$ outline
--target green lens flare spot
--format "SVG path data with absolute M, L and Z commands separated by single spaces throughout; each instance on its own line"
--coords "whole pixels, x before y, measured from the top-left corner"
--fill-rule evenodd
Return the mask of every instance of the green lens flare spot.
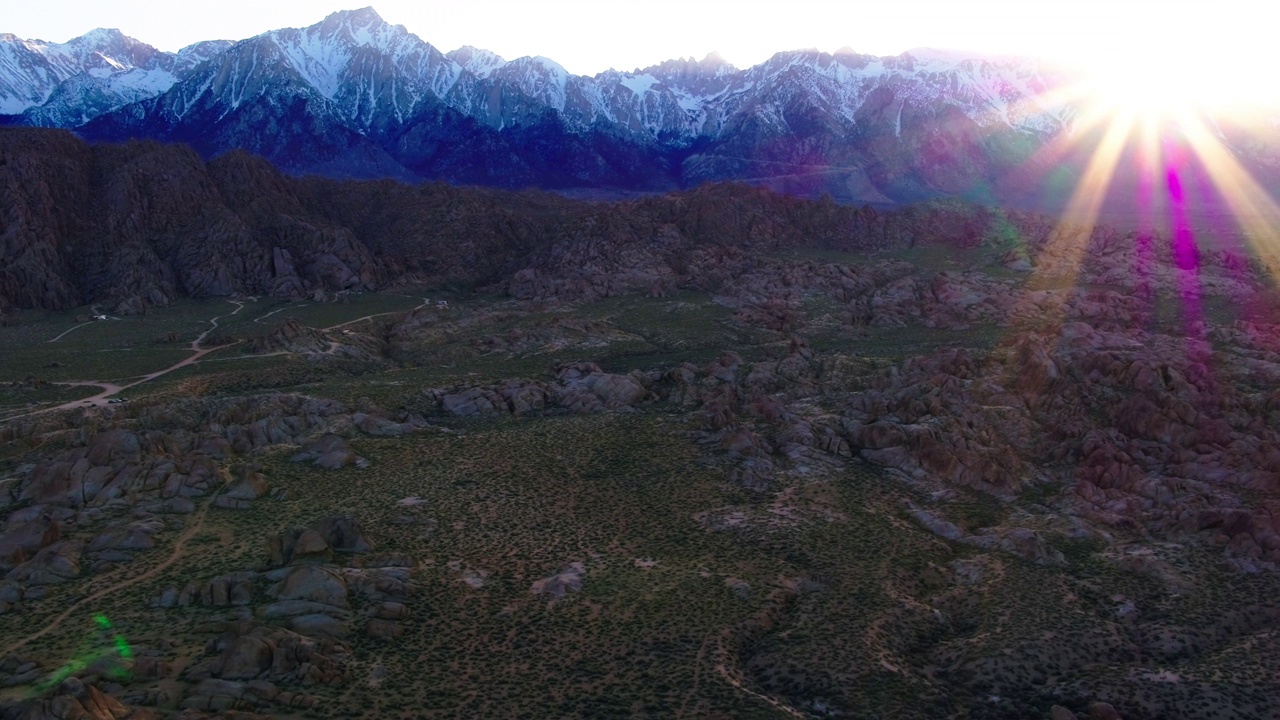
M 106 629 L 111 627 L 111 623 L 105 615 L 99 614 L 93 617 L 94 622 L 102 628 Z

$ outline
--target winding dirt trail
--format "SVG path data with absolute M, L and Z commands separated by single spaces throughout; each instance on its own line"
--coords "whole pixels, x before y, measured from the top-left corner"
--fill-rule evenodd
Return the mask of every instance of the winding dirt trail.
M 22 414 L 0 419 L 0 423 L 40 414 L 65 410 L 102 406 L 107 405 L 112 397 L 127 389 L 145 383 L 182 368 L 193 364 L 210 353 L 238 344 L 239 341 L 205 349 L 202 345 L 205 338 L 218 327 L 219 320 L 236 315 L 246 307 L 243 301 L 228 300 L 238 307 L 232 312 L 209 319 L 210 327 L 193 340 L 189 347 L 192 354 L 186 358 L 164 369 L 140 376 L 137 380 L 124 384 L 92 380 L 66 381 L 53 384 L 71 387 L 93 386 L 102 388 L 103 392 L 93 396 Z
M 68 334 L 77 329 L 96 323 L 99 321 L 95 320 L 76 325 L 53 338 L 45 342 L 49 343 L 55 343 L 59 341 Z
M 801 720 L 805 720 L 809 716 L 780 700 L 747 687 L 741 678 L 741 672 L 733 668 L 732 654 L 726 644 L 726 639 L 730 633 L 729 628 L 721 631 L 716 639 L 714 655 L 717 659 L 714 668 L 717 674 L 726 682 L 737 690 L 745 694 L 769 705 L 787 715 Z
M 57 407 L 48 409 L 48 411 L 87 405 L 101 405 L 109 398 L 123 390 L 124 386 L 108 382 L 82 381 L 62 382 L 56 384 L 73 387 L 99 387 L 104 391 L 89 398 L 69 402 Z
M 740 680 L 734 676 L 725 664 L 719 662 L 715 667 L 720 676 L 729 684 L 738 690 L 771 706 L 785 714 L 802 720 L 806 720 L 807 716 L 803 713 L 776 699 L 750 689 Z
M 121 384 L 92 380 L 65 381 L 54 384 L 72 387 L 92 386 L 101 388 L 102 392 L 96 395 L 33 411 L 0 419 L 1 423 L 45 413 L 102 406 L 109 404 L 112 398 L 125 390 L 150 381 L 197 362 L 210 353 L 236 345 L 239 341 L 210 348 L 203 347 L 202 343 L 208 335 L 218 328 L 220 319 L 236 315 L 245 308 L 245 301 L 227 300 L 238 307 L 232 312 L 212 318 L 207 322 L 211 325 L 190 344 L 191 355 L 168 367 L 142 376 L 132 382 Z M 322 329 L 329 331 L 382 316 L 403 313 L 403 309 L 365 316 Z M 407 312 L 413 312 L 429 305 L 429 298 L 419 298 L 422 302 Z M 338 342 L 332 342 L 326 354 L 334 354 L 338 348 Z M 256 322 L 281 310 L 276 310 L 253 321 Z M 48 342 L 60 340 L 61 336 Z
M 708 632 L 704 637 L 694 661 L 694 674 L 693 681 L 689 690 L 685 693 L 680 706 L 675 715 L 677 719 L 685 718 L 686 708 L 691 700 L 695 699 L 699 689 L 702 669 L 707 648 L 711 640 L 711 636 Z
M 339 328 L 369 320 L 376 317 L 387 315 L 398 314 L 406 312 L 402 310 L 396 310 L 364 316 L 359 318 L 321 329 L 326 332 L 334 330 Z M 431 300 L 424 298 L 417 298 L 422 300 L 422 303 L 407 311 L 411 313 L 429 305 Z
M 252 320 L 253 323 L 266 325 L 267 323 L 261 322 L 271 316 L 284 311 L 297 309 L 302 307 L 306 307 L 306 305 L 286 305 L 286 306 L 272 311 L 266 314 Z
M 46 341 L 48 343 L 55 343 L 59 341 L 68 334 L 77 329 L 100 322 L 97 320 L 92 320 L 87 322 L 76 325 L 50 340 Z M 98 305 L 93 305 L 90 309 L 94 315 L 106 315 L 100 310 Z M 112 319 L 117 320 L 120 318 L 109 318 Z
M 193 518 L 193 522 L 179 535 L 168 558 L 149 570 L 97 591 L 67 607 L 63 612 L 47 622 L 43 628 L 0 650 L 0 657 L 9 655 L 32 641 L 40 638 L 56 629 L 69 617 L 83 606 L 124 589 L 153 578 L 171 566 L 185 555 L 186 543 L 202 529 L 208 513 L 214 501 L 223 489 L 224 485 L 213 492 Z

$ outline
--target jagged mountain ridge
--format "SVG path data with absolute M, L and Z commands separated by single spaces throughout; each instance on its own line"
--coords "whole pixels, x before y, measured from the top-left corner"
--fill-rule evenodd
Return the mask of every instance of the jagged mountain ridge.
M 215 40 L 199 42 L 174 53 L 167 53 L 125 35 L 118 29 L 96 29 L 63 44 L 21 39 L 11 34 L 0 34 L 0 114 L 23 114 L 28 124 L 73 127 L 123 105 L 152 97 L 164 92 L 202 62 L 230 47 L 231 41 Z
M 367 8 L 335 13 L 308 28 L 276 30 L 223 47 L 196 46 L 173 56 L 148 48 L 126 63 L 100 47 L 96 56 L 114 58 L 111 74 L 64 63 L 41 74 L 5 72 L 7 112 L 26 102 L 20 123 L 72 128 L 93 139 L 144 137 L 191 142 L 207 156 L 238 147 L 260 153 L 291 171 L 367 177 L 422 177 L 513 186 L 667 189 L 722 179 L 778 179 L 786 190 L 833 191 L 838 197 L 887 202 L 968 191 L 1015 167 L 1028 153 L 1007 148 L 1038 147 L 1070 124 L 1073 108 L 1044 106 L 1039 98 L 1062 79 L 1031 61 L 962 59 L 925 51 L 886 59 L 851 52 L 786 51 L 753 68 L 738 70 L 717 56 L 667 62 L 631 72 L 608 71 L 592 77 L 571 75 L 549 58 L 529 57 L 507 61 L 488 51 L 465 47 L 447 54 Z M 98 31 L 65 45 L 92 46 Z M 6 53 L 33 44 L 9 37 Z

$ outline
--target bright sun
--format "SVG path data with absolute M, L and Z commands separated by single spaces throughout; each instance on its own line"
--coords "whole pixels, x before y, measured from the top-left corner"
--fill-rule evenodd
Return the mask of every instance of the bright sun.
M 1270 64 L 1262 53 L 1268 44 L 1256 41 L 1257 21 L 1221 33 L 1223 23 L 1242 23 L 1243 14 L 1167 13 L 1178 4 L 1170 3 L 1153 12 L 1154 5 L 1125 7 L 1133 13 L 1147 13 L 1133 23 L 1115 26 L 1116 34 L 1093 48 L 1082 58 L 1076 49 L 1077 81 L 1046 97 L 1052 103 L 1063 101 L 1078 108 L 1073 132 L 1063 136 L 1065 146 L 1082 146 L 1090 153 L 1063 216 L 1063 222 L 1093 225 L 1108 198 L 1118 191 L 1112 181 L 1126 177 L 1139 179 L 1134 191 L 1134 202 L 1154 219 L 1157 206 L 1180 241 L 1193 237 L 1186 215 L 1184 188 L 1213 188 L 1243 236 L 1256 248 L 1273 273 L 1280 277 L 1280 208 L 1270 191 L 1249 172 L 1254 156 L 1235 147 L 1222 129 L 1249 123 L 1263 129 L 1280 127 L 1280 93 L 1270 81 Z M 1084 247 L 1063 249 L 1080 257 Z M 1168 194 L 1158 204 L 1151 201 L 1156 193 Z
M 1100 62 L 1090 70 L 1086 91 L 1097 101 L 1116 110 L 1131 112 L 1139 117 L 1169 118 L 1190 111 L 1225 111 L 1260 100 L 1255 75 L 1245 68 L 1217 66 L 1211 53 L 1187 51 L 1180 47 L 1175 49 L 1135 45 Z

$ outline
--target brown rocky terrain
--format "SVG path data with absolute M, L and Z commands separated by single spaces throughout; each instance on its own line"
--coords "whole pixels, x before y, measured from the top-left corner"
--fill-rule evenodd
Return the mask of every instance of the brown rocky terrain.
M 514 297 L 570 299 L 605 296 L 641 284 L 646 290 L 719 283 L 726 270 L 698 276 L 705 265 L 741 262 L 742 255 L 808 246 L 846 249 L 908 247 L 920 243 L 974 244 L 1004 223 L 1036 236 L 1048 230 L 1022 227 L 1032 219 L 958 205 L 913 208 L 892 213 L 802 201 L 743 186 L 715 185 L 686 193 L 607 205 L 575 201 L 539 192 L 512 193 L 432 184 L 414 186 L 385 182 L 348 182 L 287 176 L 260 159 L 235 151 L 206 163 L 184 146 L 142 142 L 117 145 L 86 145 L 67 132 L 22 128 L 0 129 L 0 186 L 6 211 L 0 222 L 0 302 L 18 307 L 63 309 L 100 301 L 118 315 L 169 304 L 177 297 L 252 295 L 304 297 L 317 292 L 386 288 L 407 283 L 505 283 Z
M 1162 234 L 1075 227 L 1038 216 L 940 203 L 884 212 L 792 200 L 733 185 L 608 205 L 462 188 L 291 179 L 242 154 L 203 163 L 180 148 L 146 144 L 89 147 L 59 133 L 0 133 L 7 205 L 2 276 L 17 338 L 57 336 L 37 312 L 97 300 L 148 315 L 104 326 L 182 347 L 192 329 L 167 314 L 220 318 L 218 350 L 179 371 L 130 386 L 130 402 L 54 411 L 10 406 L 0 427 L 0 716 L 18 718 L 537 717 L 1270 718 L 1280 687 L 1270 666 L 1280 617 L 1280 302 L 1264 256 L 1227 236 L 1181 246 Z M 4 389 L 23 399 L 65 387 L 22 369 Z M 234 296 L 238 315 L 191 303 L 201 295 Z M 366 291 L 394 286 L 400 310 L 370 305 L 394 297 Z M 250 294 L 311 299 L 270 306 Z M 102 362 L 101 384 L 129 375 Z M 13 341 L 14 358 L 36 351 Z

